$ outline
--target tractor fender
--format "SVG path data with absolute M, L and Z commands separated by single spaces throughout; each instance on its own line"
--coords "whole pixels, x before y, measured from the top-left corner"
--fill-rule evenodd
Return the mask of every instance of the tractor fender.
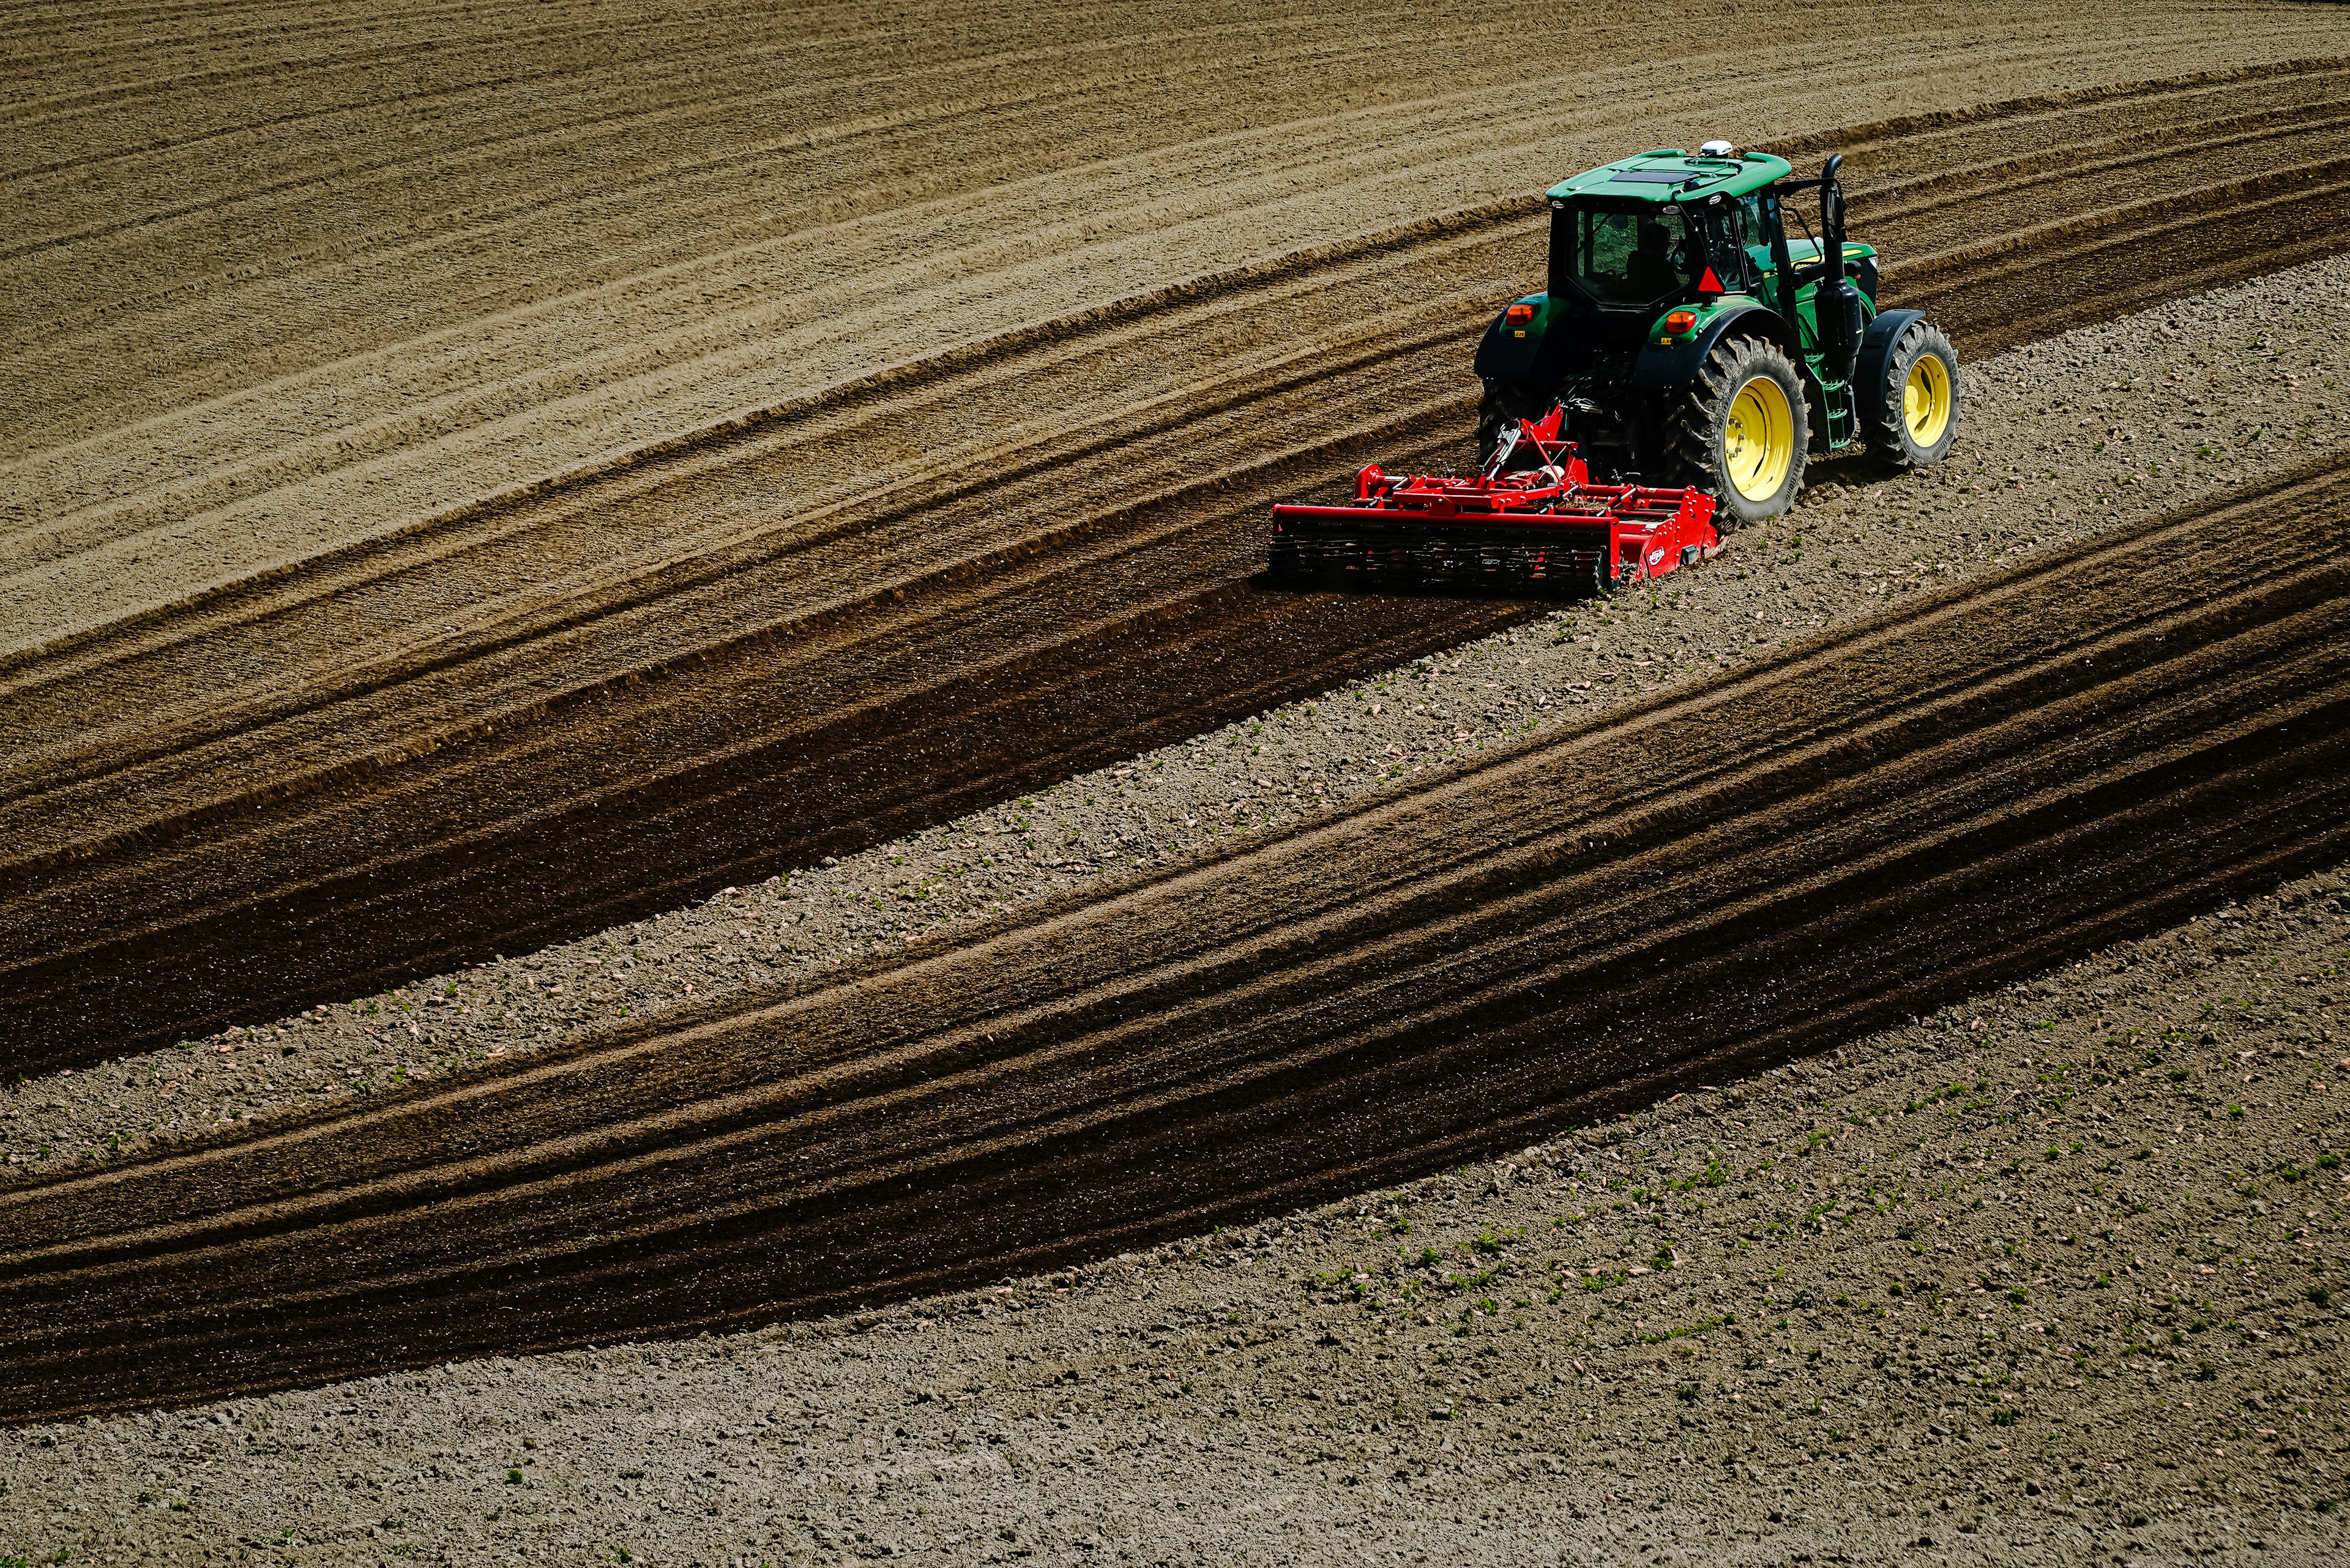
M 1632 383 L 1636 389 L 1647 390 L 1663 389 L 1685 385 L 1695 379 L 1700 369 L 1723 336 L 1759 337 L 1773 342 L 1795 357 L 1798 351 L 1783 318 L 1776 313 L 1759 305 L 1742 309 L 1727 310 L 1706 324 L 1688 343 L 1667 346 L 1651 342 L 1643 347 L 1635 364 Z
M 1544 317 L 1546 312 L 1539 312 L 1530 330 L 1517 332 L 1506 327 L 1506 310 L 1496 313 L 1481 340 L 1472 360 L 1473 372 L 1483 380 L 1523 384 L 1535 380 L 1536 360 L 1544 342 Z M 1534 300 L 1544 300 L 1547 296 L 1534 296 Z
M 1884 418 L 1887 356 L 1909 326 L 1925 318 L 1922 310 L 1897 309 L 1879 313 L 1864 331 L 1856 358 L 1855 378 L 1856 412 L 1863 429 L 1874 429 Z

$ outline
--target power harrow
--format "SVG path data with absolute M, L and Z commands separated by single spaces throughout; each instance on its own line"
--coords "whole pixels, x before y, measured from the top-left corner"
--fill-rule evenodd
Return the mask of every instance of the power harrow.
M 1268 566 L 1273 577 L 1319 587 L 1484 588 L 1513 594 L 1600 594 L 1653 577 L 1718 553 L 1714 498 L 1697 489 L 1594 483 L 1574 444 L 1560 438 L 1565 410 L 1555 405 L 1544 418 L 1520 420 L 1502 432 L 1481 472 L 1471 476 L 1389 475 L 1375 463 L 1358 471 L 1354 502 L 1338 505 L 1284 504 L 1274 507 Z

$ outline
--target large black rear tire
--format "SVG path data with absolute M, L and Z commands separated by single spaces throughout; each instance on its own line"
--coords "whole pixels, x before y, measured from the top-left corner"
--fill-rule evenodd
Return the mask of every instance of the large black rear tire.
M 1808 413 L 1802 383 L 1794 364 L 1779 348 L 1764 339 L 1740 337 L 1717 343 L 1689 386 L 1672 399 L 1665 435 L 1673 482 L 1702 490 L 1717 498 L 1717 523 L 1730 524 L 1760 522 L 1788 511 L 1801 487 L 1808 450 Z
M 1874 396 L 1864 398 L 1863 439 L 1873 454 L 1899 468 L 1911 469 L 1937 464 L 1948 455 L 1957 433 L 1960 410 L 1960 376 L 1955 353 L 1942 330 L 1921 319 L 1911 322 L 1877 352 L 1866 356 L 1856 374 Z

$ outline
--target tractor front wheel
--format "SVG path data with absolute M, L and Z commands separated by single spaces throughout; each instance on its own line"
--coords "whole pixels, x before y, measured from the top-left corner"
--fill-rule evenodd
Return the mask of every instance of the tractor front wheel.
M 1958 431 L 1960 384 L 1956 357 L 1945 334 L 1928 322 L 1918 319 L 1900 331 L 1881 354 L 1865 356 L 1857 373 L 1875 396 L 1862 400 L 1867 413 L 1862 433 L 1871 452 L 1900 468 L 1919 468 L 1939 462 L 1948 453 Z
M 1678 481 L 1715 495 L 1723 519 L 1752 524 L 1787 512 L 1800 489 L 1808 450 L 1808 414 L 1801 380 L 1792 361 L 1774 344 L 1757 338 L 1733 338 L 1717 344 L 1687 389 L 1675 399 L 1669 417 L 1668 445 Z

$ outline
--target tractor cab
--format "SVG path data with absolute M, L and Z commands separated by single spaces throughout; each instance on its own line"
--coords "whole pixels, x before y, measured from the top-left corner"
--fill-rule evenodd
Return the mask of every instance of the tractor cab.
M 1648 336 L 1656 318 L 1680 304 L 1711 308 L 1734 296 L 1793 319 L 1804 352 L 1817 351 L 1811 308 L 1824 247 L 1806 213 L 1782 202 L 1794 170 L 1785 161 L 1764 153 L 1733 154 L 1717 143 L 1694 155 L 1672 150 L 1648 152 L 1596 169 L 1553 187 L 1547 299 L 1564 317 L 1584 317 L 1556 346 L 1570 352 L 1583 344 L 1633 347 Z M 1846 275 L 1873 303 L 1877 277 L 1873 247 L 1846 244 Z M 1790 305 L 1778 283 L 1786 267 L 1800 296 Z M 1830 207 L 1841 198 L 1816 181 L 1796 184 L 1818 189 Z M 1800 233 L 1791 237 L 1785 230 L 1791 219 Z
M 1548 292 L 1555 297 L 1574 298 L 1595 309 L 1621 312 L 1654 311 L 1703 296 L 1752 290 L 1771 272 L 1772 261 L 1755 197 L 1747 196 L 1711 205 L 1658 204 L 1594 197 L 1553 200 Z
M 1550 293 L 1577 296 L 1593 307 L 1614 310 L 1652 309 L 1679 299 L 1696 287 L 1707 264 L 1703 244 L 1679 210 L 1661 212 L 1642 206 L 1581 202 L 1560 204 L 1555 211 L 1552 234 Z

